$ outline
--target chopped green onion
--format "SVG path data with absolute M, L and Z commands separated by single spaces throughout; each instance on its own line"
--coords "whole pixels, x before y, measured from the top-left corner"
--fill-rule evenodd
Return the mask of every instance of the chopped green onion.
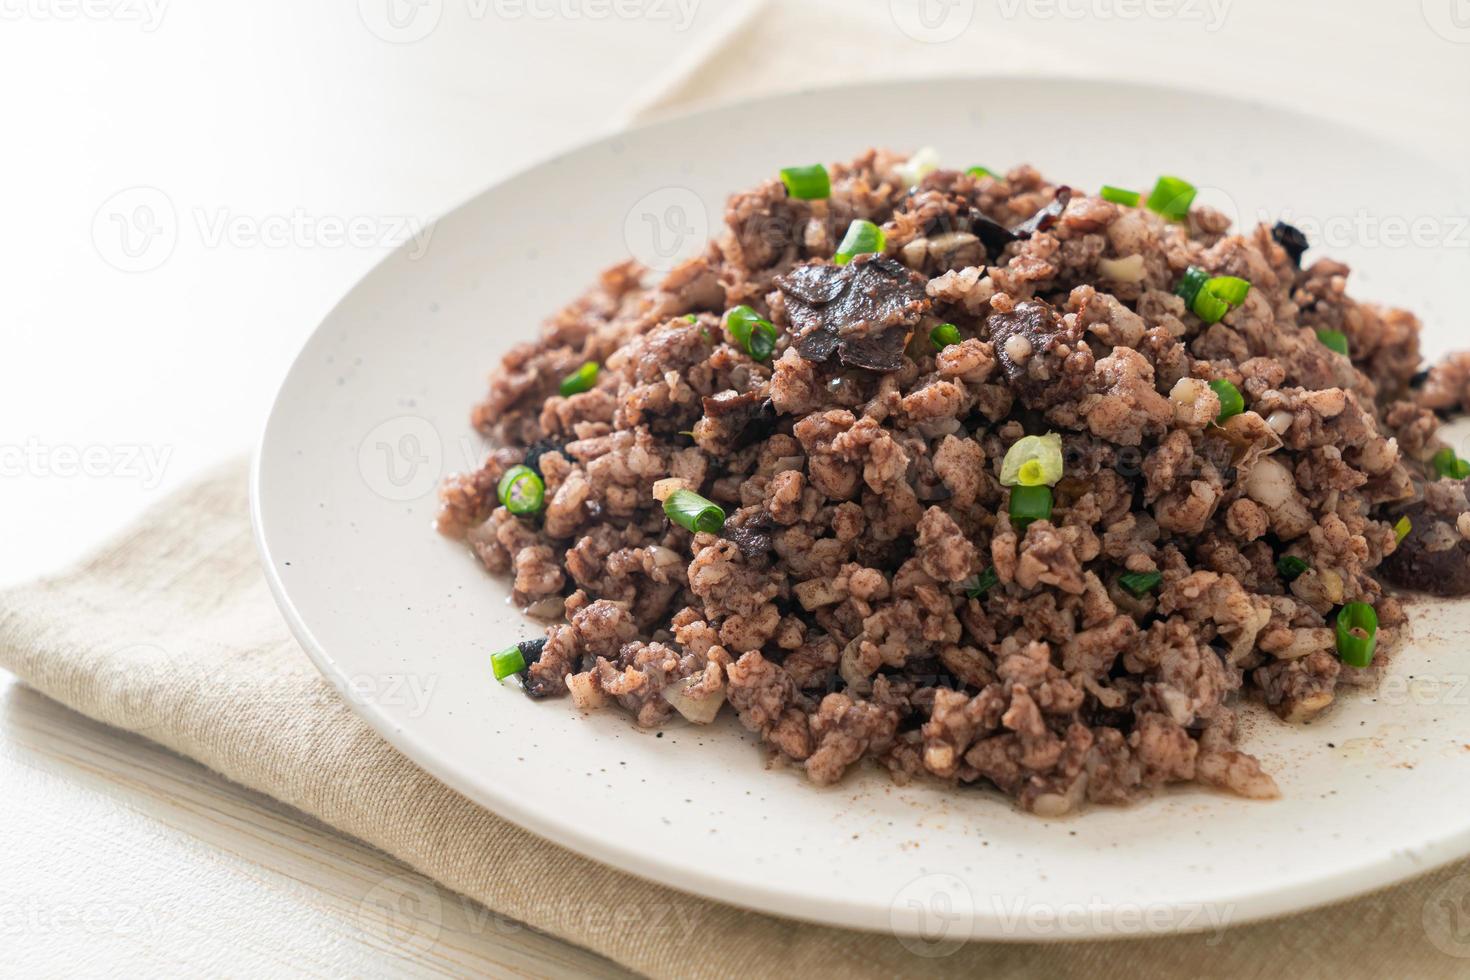
M 1135 207 L 1139 205 L 1141 198 L 1141 193 L 1124 189 L 1109 185 L 1103 185 L 1100 190 L 1099 195 L 1102 199 L 1114 203 Z
M 1343 662 L 1353 667 L 1364 668 L 1371 664 L 1376 644 L 1376 634 L 1378 626 L 1378 617 L 1373 607 L 1362 601 L 1345 604 L 1338 614 L 1336 622 L 1336 644 L 1339 655 Z
M 1340 331 L 1328 329 L 1318 329 L 1316 332 L 1319 340 L 1322 344 L 1332 350 L 1345 356 L 1349 356 L 1349 347 L 1346 335 Z
M 1050 487 L 1044 485 L 1034 486 L 1021 485 L 1012 487 L 1009 505 L 1009 513 L 1012 525 L 1019 531 L 1023 531 L 1032 521 L 1048 519 L 1052 514 L 1053 496 Z
M 998 575 L 993 566 L 987 568 L 977 576 L 966 582 L 964 586 L 968 598 L 979 598 L 987 591 L 999 582 Z
M 1148 208 L 1171 220 L 1182 220 L 1186 218 L 1198 190 L 1195 186 L 1177 177 L 1161 176 L 1147 199 Z
M 588 391 L 595 386 L 599 372 L 599 365 L 595 362 L 587 362 L 564 378 L 560 385 L 560 394 L 565 397 Z
M 1436 452 L 1431 460 L 1432 467 L 1437 475 L 1442 478 L 1463 479 L 1470 475 L 1470 463 L 1458 457 L 1452 448 L 1446 447 Z
M 1125 574 L 1119 577 L 1119 583 L 1136 597 L 1141 597 L 1154 590 L 1162 581 L 1163 575 L 1158 571 L 1153 572 L 1135 573 Z
M 828 173 L 822 163 L 809 166 L 799 166 L 780 169 L 780 176 L 790 197 L 802 200 L 824 199 L 830 197 L 830 179 Z
M 1202 288 L 1196 295 L 1191 307 L 1194 313 L 1204 322 L 1208 324 L 1218 323 L 1229 311 L 1229 305 L 1223 300 L 1211 294 L 1207 288 Z
M 1210 274 L 1204 269 L 1198 266 L 1191 265 L 1186 271 L 1174 290 L 1175 294 L 1183 298 L 1187 307 L 1191 307 L 1197 295 L 1210 278 Z
M 694 313 L 688 313 L 684 318 L 687 323 L 693 324 L 698 322 L 698 316 Z
M 1292 555 L 1286 555 L 1278 559 L 1276 566 L 1279 574 L 1288 581 L 1292 581 L 1310 569 L 1310 565 L 1302 558 Z
M 941 350 L 948 346 L 961 343 L 962 338 L 957 327 L 951 323 L 943 323 L 933 329 L 930 334 L 931 343 L 937 350 Z
M 1238 306 L 1250 292 L 1251 284 L 1246 280 L 1232 276 L 1216 276 L 1208 279 L 1198 287 L 1190 301 L 1191 309 L 1206 323 L 1217 323 L 1233 307 Z M 1197 276 L 1191 278 L 1187 272 L 1186 277 L 1191 279 L 1191 285 Z M 1194 273 L 1197 267 L 1191 267 L 1190 272 Z M 1182 281 L 1179 288 L 1186 288 Z
M 743 305 L 731 309 L 727 315 L 726 325 L 732 337 L 741 348 L 754 359 L 758 361 L 768 360 L 773 355 L 778 335 L 776 329 L 770 322 L 762 318 L 749 306 Z
M 717 533 L 723 528 L 726 518 L 723 509 L 698 493 L 685 489 L 680 489 L 673 492 L 664 502 L 664 511 L 671 521 L 688 530 L 696 532 Z
M 834 262 L 839 266 L 848 264 L 854 257 L 865 254 L 885 252 L 886 240 L 882 229 L 872 222 L 862 219 L 855 219 L 850 225 L 833 258 Z
M 1412 530 L 1412 523 L 1408 516 L 1400 516 L 1398 521 L 1394 524 L 1394 529 L 1396 546 L 1404 540 Z
M 1239 414 L 1244 410 L 1244 402 L 1241 393 L 1233 383 L 1225 379 L 1217 379 L 1210 382 L 1209 386 L 1217 395 L 1221 404 L 1221 408 L 1216 420 L 1216 424 L 1222 424 L 1229 418 Z
M 1251 283 L 1243 278 L 1232 276 L 1214 276 L 1205 283 L 1205 288 L 1213 295 L 1234 307 L 1241 305 L 1251 289 Z
M 530 467 L 523 465 L 512 466 L 505 472 L 499 482 L 497 489 L 498 500 L 513 514 L 520 515 L 536 513 L 541 509 L 544 497 L 545 486 L 541 477 Z
M 997 175 L 986 167 L 977 165 L 971 167 L 966 171 L 969 175 L 978 179 L 986 177 L 996 179 L 1000 179 Z
M 492 655 L 491 659 L 492 669 L 496 680 L 503 680 L 526 669 L 526 662 L 520 649 L 515 645 Z
M 1026 436 L 1019 440 L 1008 449 L 1004 458 L 999 479 L 1002 485 L 1031 487 L 1055 485 L 1062 477 L 1064 466 L 1061 438 L 1058 433 L 1049 433 L 1044 436 Z

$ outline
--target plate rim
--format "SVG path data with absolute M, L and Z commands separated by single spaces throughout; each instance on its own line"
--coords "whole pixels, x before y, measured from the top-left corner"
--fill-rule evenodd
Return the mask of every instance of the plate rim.
M 354 294 L 411 243 L 405 243 L 370 265 L 320 318 L 305 338 L 276 386 L 264 424 L 251 453 L 248 490 L 252 537 L 270 593 L 300 647 L 357 716 L 403 755 L 447 787 L 550 844 L 570 850 L 582 858 L 701 899 L 807 923 L 898 936 L 911 935 L 871 903 L 847 897 L 826 899 L 820 909 L 809 908 L 802 897 L 778 886 L 736 882 L 582 830 L 577 823 L 519 804 L 513 794 L 496 792 L 416 740 L 371 701 L 353 696 L 349 680 L 314 634 L 292 600 L 274 560 L 262 510 L 262 462 L 275 427 L 288 421 L 279 415 L 283 398 L 314 340 Z M 1266 883 L 1235 895 L 1215 895 L 1206 900 L 1158 902 L 1174 913 L 1165 926 L 1147 920 L 1141 929 L 1122 932 L 1047 928 L 1003 922 L 993 910 L 975 908 L 967 941 L 1019 943 L 1093 941 L 1203 932 L 1217 927 L 1213 924 L 1179 925 L 1177 913 L 1204 904 L 1228 907 L 1231 914 L 1225 929 L 1333 905 L 1424 875 L 1470 854 L 1470 821 L 1453 833 L 1421 843 L 1412 850 L 1396 850 L 1334 872 L 1283 886 Z M 712 101 L 621 129 L 602 132 L 518 169 L 457 200 L 425 226 L 429 227 L 527 174 L 615 140 L 631 139 L 648 130 L 679 126 L 691 118 L 779 103 L 794 98 L 881 89 L 972 84 L 1031 84 L 1102 87 L 1137 97 L 1155 93 L 1183 94 L 1269 111 L 1388 147 L 1412 165 L 1437 172 L 1460 191 L 1468 182 L 1417 149 L 1372 131 L 1270 101 L 1210 91 L 1199 87 L 1076 74 L 1007 73 L 911 75 L 865 82 L 810 86 L 751 98 Z

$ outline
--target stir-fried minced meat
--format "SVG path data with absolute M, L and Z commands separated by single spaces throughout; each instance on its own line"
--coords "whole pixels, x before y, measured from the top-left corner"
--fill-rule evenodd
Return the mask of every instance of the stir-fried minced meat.
M 1285 250 L 1293 265 L 1300 268 L 1302 259 L 1310 244 L 1305 234 L 1294 226 L 1279 220 L 1272 228 L 1271 233 L 1272 238 Z
M 1081 340 L 1080 330 L 1070 331 L 1054 308 L 1042 300 L 1024 300 L 1009 308 L 992 313 L 986 323 L 995 357 L 1010 388 L 1027 407 L 1042 408 L 1074 398 L 1093 362 L 1092 352 Z M 1070 340 L 1078 346 L 1067 346 Z
M 803 264 L 775 280 L 781 290 L 795 348 L 807 361 L 826 362 L 834 352 L 845 366 L 885 372 L 898 370 L 903 364 L 902 352 L 910 332 L 930 306 L 922 277 L 887 256 L 866 255 L 841 266 L 813 263 Z
M 1464 595 L 1470 592 L 1470 518 L 1467 491 L 1470 481 L 1446 479 L 1424 485 L 1424 498 L 1402 510 L 1401 517 L 1408 522 L 1404 540 L 1384 562 L 1383 572 L 1386 579 L 1397 585 L 1438 595 Z
M 1028 238 L 1035 233 L 1049 230 L 1057 221 L 1065 211 L 1073 194 L 1069 187 L 1057 187 L 1053 200 L 1039 209 L 1036 213 L 1012 230 L 1017 238 Z
M 825 785 L 868 758 L 902 781 L 918 777 L 993 786 L 1040 815 L 1128 801 L 1168 783 L 1194 782 L 1256 799 L 1278 794 L 1276 782 L 1235 740 L 1240 699 L 1255 698 L 1291 722 L 1329 711 L 1342 690 L 1378 676 L 1339 658 L 1332 621 L 1345 602 L 1373 604 L 1379 621 L 1375 667 L 1393 652 L 1407 618 L 1373 575 L 1433 593 L 1470 593 L 1470 510 L 1465 481 L 1438 479 L 1439 416 L 1470 406 L 1470 353 L 1420 373 L 1417 320 L 1349 297 L 1346 267 L 1325 258 L 1301 269 L 1305 238 L 1286 225 L 1233 234 L 1223 216 L 1200 207 L 1178 222 L 1052 184 L 1024 165 L 999 178 L 940 169 L 910 188 L 894 154 L 874 150 L 832 168 L 829 199 L 793 200 L 776 179 L 730 198 L 725 229 L 701 255 L 658 280 L 619 265 L 504 360 L 473 420 L 495 445 L 481 468 L 445 483 L 441 529 L 464 538 L 489 571 L 509 577 L 515 600 L 553 621 L 526 659 L 524 691 L 537 698 L 568 694 L 582 710 L 615 705 L 642 726 L 711 721 L 724 705 L 776 755 Z M 1001 462 L 1024 435 L 1058 434 L 1063 467 L 1045 517 L 1013 520 Z M 1252 289 L 1214 323 L 1205 323 L 1174 289 L 1189 266 L 1249 280 Z M 515 516 L 495 499 L 500 475 L 523 462 L 544 479 L 543 509 Z M 749 305 L 778 331 L 774 352 L 757 360 L 724 326 L 733 306 Z M 723 528 L 692 531 L 666 516 L 662 503 L 681 489 L 701 495 L 725 512 Z M 835 265 L 832 252 L 855 218 L 883 226 L 887 251 Z M 592 390 L 560 396 L 558 380 L 589 360 L 602 365 Z M 1351 355 L 1325 347 L 1316 330 L 1342 332 Z M 940 323 L 958 331 L 957 344 L 930 341 Z
M 724 391 L 702 398 L 703 416 L 691 431 L 694 439 L 701 449 L 716 455 L 723 455 L 765 438 L 774 428 L 775 412 L 763 390 L 757 389 L 738 394 L 733 391 Z

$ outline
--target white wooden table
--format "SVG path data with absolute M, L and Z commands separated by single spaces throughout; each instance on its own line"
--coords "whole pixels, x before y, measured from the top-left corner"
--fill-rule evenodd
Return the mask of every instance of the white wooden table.
M 0 584 L 56 568 L 206 465 L 249 448 L 288 361 L 325 309 L 404 235 L 500 175 L 613 126 L 675 82 L 684 101 L 881 74 L 991 70 L 1059 71 L 1210 85 L 1368 124 L 1462 167 L 1469 146 L 1470 0 L 1409 0 L 1393 4 L 1315 0 L 1162 0 L 1172 17 L 1128 16 L 1127 0 L 908 0 L 784 0 L 710 62 L 703 61 L 732 14 L 729 2 L 646 2 L 631 19 L 553 0 L 343 0 L 333 3 L 174 4 L 171 0 L 101 0 L 93 6 L 22 0 L 0 8 L 3 233 L 0 237 Z M 614 965 L 463 903 L 369 848 L 138 739 L 93 724 L 0 676 L 0 972 L 20 976 L 298 974 L 385 976 L 438 974 L 549 975 L 616 972 Z M 931 29 L 954 39 L 894 53 L 877 47 Z M 821 29 L 831 34 L 824 52 L 782 41 Z M 340 240 L 345 226 L 358 228 L 357 245 Z
M 0 827 L 6 839 L 0 875 L 0 975 L 21 977 L 164 976 L 509 976 L 624 975 L 624 971 L 601 958 L 499 917 L 411 872 L 383 854 L 147 742 L 92 722 L 5 677 L 0 682 Z

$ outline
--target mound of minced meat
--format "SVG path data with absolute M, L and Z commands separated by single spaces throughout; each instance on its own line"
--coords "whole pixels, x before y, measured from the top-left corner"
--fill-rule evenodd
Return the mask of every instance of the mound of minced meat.
M 1278 794 L 1274 779 L 1235 745 L 1236 703 L 1257 697 L 1291 723 L 1326 712 L 1344 688 L 1372 684 L 1406 625 L 1402 606 L 1373 576 L 1441 594 L 1470 592 L 1469 467 L 1435 438 L 1440 417 L 1470 403 L 1470 354 L 1421 374 L 1416 317 L 1349 298 L 1346 267 L 1325 258 L 1303 265 L 1304 238 L 1287 225 L 1233 233 L 1219 212 L 1056 186 L 1025 165 L 1004 175 L 933 168 L 873 149 L 799 185 L 776 176 L 729 199 L 724 228 L 703 254 L 659 278 L 624 262 L 504 358 L 472 420 L 496 447 L 480 468 L 445 483 L 440 528 L 467 541 L 490 572 L 512 578 L 515 601 L 549 624 L 543 639 L 510 651 L 527 695 L 569 695 L 582 710 L 622 708 L 641 726 L 712 721 L 725 703 L 771 752 L 826 785 L 867 757 L 903 781 L 918 776 L 995 786 L 1037 814 L 1062 814 L 1086 802 L 1122 803 L 1167 783 L 1196 781 L 1258 799 Z M 1361 604 L 1377 617 L 1377 632 L 1343 634 L 1338 612 Z M 1003 470 L 1040 445 L 1038 462 L 1003 481 Z

